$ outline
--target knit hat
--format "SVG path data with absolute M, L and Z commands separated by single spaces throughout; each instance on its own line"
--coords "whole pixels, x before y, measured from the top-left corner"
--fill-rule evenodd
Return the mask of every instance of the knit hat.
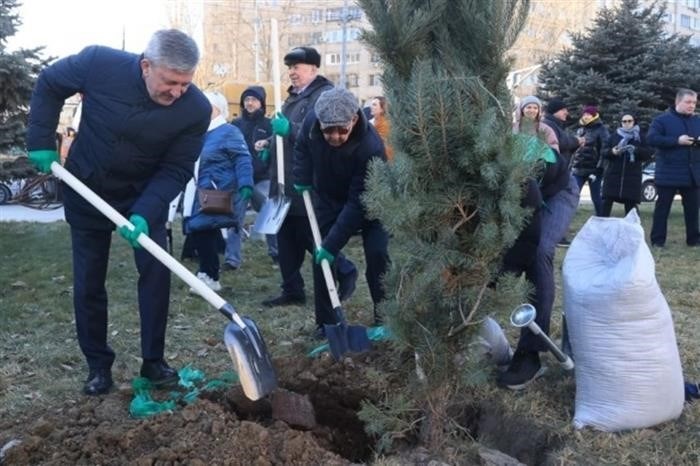
M 588 104 L 590 105 L 585 105 L 582 109 L 582 114 L 588 114 L 593 116 L 598 114 L 598 107 L 592 104 Z
M 241 95 L 240 102 L 241 107 L 243 106 L 245 98 L 249 96 L 256 98 L 260 102 L 262 107 L 265 107 L 266 103 L 266 94 L 265 89 L 261 86 L 250 86 L 245 89 Z
M 321 60 L 321 56 L 315 48 L 309 47 L 296 47 L 284 56 L 284 62 L 286 66 L 292 66 L 299 63 L 314 65 L 320 68 Z
M 522 98 L 519 104 L 519 108 L 520 112 L 528 105 L 531 104 L 535 104 L 539 107 L 541 108 L 542 106 L 541 101 L 535 96 L 530 95 Z
M 555 97 L 555 98 L 550 99 L 546 107 L 547 114 L 552 115 L 559 111 L 567 107 L 564 101 L 560 98 Z
M 349 91 L 342 87 L 337 87 L 323 92 L 319 97 L 315 104 L 314 109 L 322 130 L 323 129 L 334 126 L 349 126 L 353 118 L 357 113 L 359 109 L 359 105 L 356 97 Z

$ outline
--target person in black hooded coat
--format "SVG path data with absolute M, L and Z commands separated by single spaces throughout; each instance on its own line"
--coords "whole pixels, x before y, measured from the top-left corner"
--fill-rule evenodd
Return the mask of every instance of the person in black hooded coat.
M 241 114 L 230 123 L 239 128 L 243 134 L 252 158 L 253 168 L 254 190 L 251 205 L 255 211 L 259 212 L 267 199 L 270 188 L 270 169 L 269 152 L 260 152 L 256 150 L 256 145 L 259 141 L 268 140 L 272 135 L 271 120 L 265 116 L 266 102 L 266 92 L 262 86 L 249 86 L 242 93 L 240 99 Z M 242 242 L 241 229 L 231 229 L 228 237 L 224 268 L 237 268 L 241 262 L 241 246 Z M 278 254 L 276 235 L 266 235 L 269 256 L 276 262 Z

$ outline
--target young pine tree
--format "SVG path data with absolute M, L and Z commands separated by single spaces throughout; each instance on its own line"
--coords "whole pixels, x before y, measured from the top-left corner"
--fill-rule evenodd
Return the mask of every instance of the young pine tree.
M 365 202 L 370 213 L 380 219 L 391 234 L 390 249 L 393 264 L 385 279 L 389 300 L 382 306 L 398 350 L 415 357 L 416 363 L 405 370 L 406 392 L 394 394 L 395 405 L 388 403 L 383 418 L 376 407 L 369 407 L 364 418 L 381 432 L 380 420 L 397 410 L 423 418 L 419 433 L 424 444 L 438 450 L 453 429 L 450 407 L 480 373 L 477 358 L 468 346 L 480 320 L 490 313 L 505 315 L 524 298 L 525 286 L 517 280 L 501 280 L 493 286 L 504 250 L 516 239 L 528 213 L 520 207 L 522 181 L 531 168 L 522 159 L 522 149 L 511 135 L 511 96 L 504 83 L 509 67 L 504 57 L 524 23 L 529 7 L 528 0 L 359 0 L 373 28 L 364 38 L 382 58 L 384 90 L 389 102 L 395 160 L 392 164 L 375 163 L 369 178 Z
M 572 46 L 564 50 L 543 66 L 540 75 L 542 96 L 561 96 L 573 109 L 589 103 L 597 103 L 604 121 L 611 125 L 625 110 L 637 113 L 639 121 L 648 123 L 660 111 L 666 110 L 673 103 L 677 89 L 683 87 L 698 90 L 700 85 L 700 49 L 690 45 L 688 36 L 670 35 L 664 30 L 665 3 L 643 7 L 638 0 L 623 0 L 617 7 L 601 9 L 592 26 L 581 33 L 572 34 Z
M 21 49 L 10 53 L 6 47 L 7 39 L 15 34 L 21 23 L 18 16 L 14 11 L 19 5 L 18 0 L 0 0 L 0 151 L 5 151 L 11 148 L 24 146 L 25 126 L 29 102 L 36 77 L 41 69 L 46 63 L 38 56 L 42 48 L 28 49 Z

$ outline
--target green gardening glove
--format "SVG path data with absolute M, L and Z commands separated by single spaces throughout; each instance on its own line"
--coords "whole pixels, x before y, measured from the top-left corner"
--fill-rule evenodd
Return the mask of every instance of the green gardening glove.
M 267 148 L 265 148 L 258 153 L 258 155 L 260 159 L 263 163 L 267 163 L 269 159 L 270 155 L 270 150 Z
M 312 187 L 311 185 L 307 185 L 295 184 L 293 186 L 295 191 L 302 196 L 305 191 L 310 191 Z
M 30 161 L 40 173 L 51 173 L 51 163 L 55 161 L 59 161 L 59 157 L 56 150 L 37 150 L 35 151 L 29 151 L 28 156 Z
M 315 263 L 320 265 L 323 260 L 328 260 L 329 265 L 333 263 L 335 256 L 322 247 L 318 247 L 315 251 L 314 257 Z
M 239 194 L 239 195 L 242 200 L 247 201 L 251 199 L 253 193 L 253 189 L 249 186 L 243 186 L 238 190 Z
M 285 137 L 289 134 L 290 130 L 290 122 L 281 112 L 277 112 L 271 122 L 272 131 L 278 136 Z
M 128 220 L 134 225 L 134 229 L 132 230 L 126 225 L 119 227 L 118 231 L 120 234 L 133 248 L 138 249 L 142 247 L 137 240 L 141 232 L 147 236 L 149 235 L 149 227 L 145 218 L 137 214 L 132 214 Z

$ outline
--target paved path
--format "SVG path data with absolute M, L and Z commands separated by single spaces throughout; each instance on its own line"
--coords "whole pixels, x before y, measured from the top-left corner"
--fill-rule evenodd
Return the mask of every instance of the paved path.
M 64 211 L 63 207 L 51 210 L 44 210 L 34 209 L 19 205 L 0 205 L 0 222 L 21 221 L 45 223 L 60 221 L 64 221 Z

